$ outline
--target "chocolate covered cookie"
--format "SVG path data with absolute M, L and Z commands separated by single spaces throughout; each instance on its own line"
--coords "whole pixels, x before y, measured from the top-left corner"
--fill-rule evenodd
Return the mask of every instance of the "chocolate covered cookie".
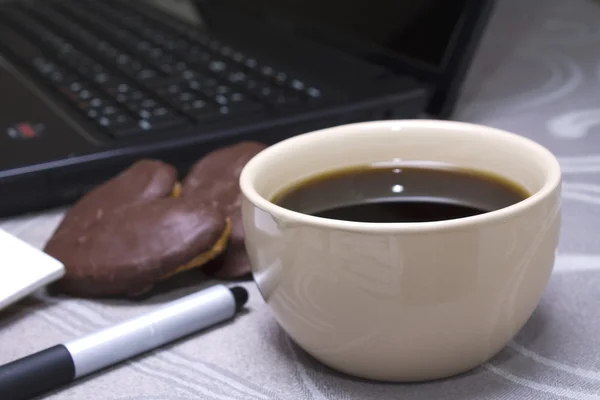
M 228 247 L 224 255 L 222 263 L 218 263 L 205 270 L 206 273 L 218 278 L 225 279 L 240 278 L 250 273 L 250 268 L 244 244 L 244 235 L 241 214 L 241 192 L 239 186 L 240 173 L 247 162 L 266 147 L 261 143 L 246 141 L 210 153 L 193 165 L 182 183 L 182 195 L 195 198 L 202 202 L 209 202 L 218 206 L 231 222 L 231 233 Z
M 60 291 L 79 296 L 91 296 L 138 295 L 149 291 L 155 283 L 184 270 L 203 264 L 214 258 L 225 250 L 230 231 L 230 225 L 226 211 L 208 199 L 194 198 L 179 185 L 175 168 L 159 161 L 143 160 L 135 164 L 114 178 L 92 190 L 71 208 L 45 247 L 45 251 L 65 264 L 66 274 L 54 287 Z

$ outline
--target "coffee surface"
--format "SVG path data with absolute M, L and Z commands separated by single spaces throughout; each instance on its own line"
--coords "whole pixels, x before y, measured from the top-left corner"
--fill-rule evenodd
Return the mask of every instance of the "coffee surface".
M 448 165 L 414 165 L 406 166 L 399 165 L 390 167 L 372 166 L 356 167 L 332 171 L 312 177 L 292 185 L 274 196 L 273 202 L 287 209 L 324 218 L 361 222 L 389 223 L 400 222 L 425 222 L 447 220 L 472 216 L 504 208 L 527 198 L 530 194 L 521 186 L 502 177 L 485 172 L 461 168 Z

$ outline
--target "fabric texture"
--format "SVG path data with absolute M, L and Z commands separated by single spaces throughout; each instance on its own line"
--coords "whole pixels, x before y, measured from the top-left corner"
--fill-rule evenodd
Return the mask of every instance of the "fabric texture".
M 564 205 L 561 241 L 555 270 L 543 299 L 531 319 L 513 341 L 490 362 L 466 374 L 441 381 L 418 384 L 384 384 L 357 380 L 334 372 L 316 362 L 292 344 L 275 322 L 252 282 L 244 284 L 250 291 L 249 311 L 231 322 L 109 369 L 45 397 L 52 400 L 105 400 L 280 399 L 409 400 L 424 399 L 469 400 L 513 399 L 534 400 L 574 399 L 585 400 L 600 399 L 600 231 L 600 51 L 600 3 L 590 0 L 500 0 L 468 77 L 455 118 L 510 130 L 532 138 L 551 149 L 559 157 L 564 173 Z M 0 313 L 0 363 L 6 362 L 144 312 L 168 300 L 199 288 L 195 285 L 137 303 L 126 301 L 94 301 L 51 297 L 41 291 Z M 41 248 L 59 222 L 62 210 L 0 221 L 0 227 Z

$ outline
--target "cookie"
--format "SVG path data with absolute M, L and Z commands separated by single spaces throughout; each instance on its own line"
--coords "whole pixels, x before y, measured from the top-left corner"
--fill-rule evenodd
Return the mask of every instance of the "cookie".
M 207 274 L 222 279 L 233 279 L 242 277 L 250 273 L 250 267 L 245 248 L 243 228 L 241 214 L 241 202 L 242 196 L 239 186 L 240 173 L 247 162 L 266 147 L 262 143 L 246 141 L 211 152 L 193 165 L 182 183 L 182 195 L 198 199 L 198 201 L 207 202 L 217 205 L 231 221 L 231 232 L 228 247 L 221 262 L 204 270 Z
M 222 253 L 226 247 L 231 225 L 224 210 L 210 201 L 204 201 L 187 195 L 178 182 L 176 169 L 168 164 L 152 160 L 143 160 L 136 163 L 122 173 L 86 194 L 70 209 L 45 247 L 45 252 L 63 262 L 66 268 L 66 275 L 54 285 L 55 289 L 68 294 L 85 297 L 113 296 L 120 295 L 136 296 L 148 292 L 156 283 L 182 271 L 202 265 Z

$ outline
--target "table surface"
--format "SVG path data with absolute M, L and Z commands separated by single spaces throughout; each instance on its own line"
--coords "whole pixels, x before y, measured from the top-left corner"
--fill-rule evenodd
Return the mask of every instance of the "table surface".
M 230 324 L 191 338 L 115 367 L 49 395 L 47 399 L 121 399 L 135 400 L 216 399 L 446 399 L 600 399 L 600 267 L 600 50 L 600 3 L 589 0 L 502 0 L 498 6 L 467 80 L 456 118 L 506 129 L 528 136 L 548 147 L 559 157 L 564 173 L 564 216 L 559 255 L 551 281 L 538 309 L 516 338 L 493 360 L 466 374 L 438 382 L 402 385 L 358 381 L 331 371 L 308 357 L 291 342 L 276 324 L 252 283 L 245 284 L 251 292 L 249 311 Z M 199 287 L 174 290 L 139 305 L 124 301 L 93 301 L 50 297 L 40 292 L 0 313 L 0 362 L 4 362 L 70 339 L 148 310 L 160 303 Z M 0 221 L 0 227 L 39 247 L 43 246 L 62 216 L 62 210 Z

